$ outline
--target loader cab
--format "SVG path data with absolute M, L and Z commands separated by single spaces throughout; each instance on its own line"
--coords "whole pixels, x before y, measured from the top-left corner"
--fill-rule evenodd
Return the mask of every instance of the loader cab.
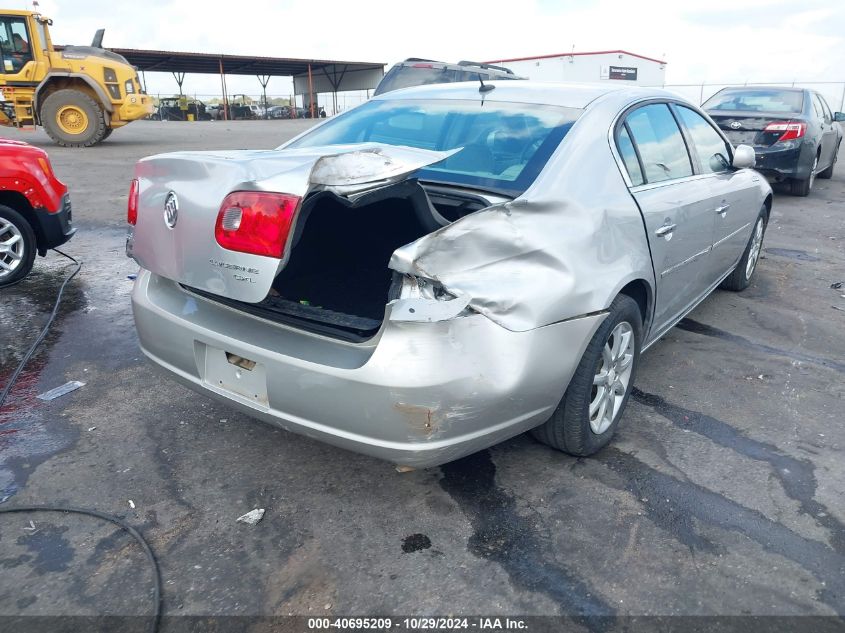
M 26 17 L 11 15 L 0 15 L 0 54 L 2 54 L 2 68 L 0 74 L 7 75 L 21 75 L 28 64 L 34 60 L 33 51 L 34 40 L 28 28 Z

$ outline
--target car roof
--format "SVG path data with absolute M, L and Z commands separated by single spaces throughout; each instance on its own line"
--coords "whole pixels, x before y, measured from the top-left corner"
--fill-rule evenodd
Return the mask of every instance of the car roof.
M 417 99 L 455 99 L 474 100 L 483 97 L 484 101 L 526 103 L 544 105 L 553 105 L 583 109 L 591 102 L 609 93 L 629 93 L 632 98 L 653 96 L 657 98 L 678 98 L 677 95 L 661 89 L 613 85 L 541 82 L 527 80 L 519 81 L 505 80 L 503 81 L 484 81 L 485 85 L 495 87 L 491 91 L 481 94 L 479 90 L 480 85 L 478 81 L 432 84 L 404 88 L 374 96 L 373 100 Z
M 454 70 L 481 71 L 490 74 L 495 74 L 505 76 L 515 76 L 512 70 L 502 66 L 464 60 L 457 62 L 448 62 L 419 58 L 409 58 L 401 62 L 399 62 L 393 67 L 400 67 L 413 68 L 422 65 L 427 65 L 431 64 Z

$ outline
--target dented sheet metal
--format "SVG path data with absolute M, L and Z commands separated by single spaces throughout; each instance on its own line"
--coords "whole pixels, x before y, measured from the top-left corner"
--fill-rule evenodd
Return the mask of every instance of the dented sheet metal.
M 566 318 L 569 310 L 560 303 L 566 300 L 575 310 L 573 317 L 590 311 L 576 307 L 588 304 L 589 298 L 578 294 L 586 291 L 577 286 L 576 278 L 581 272 L 577 253 L 560 249 L 561 236 L 567 235 L 570 241 L 585 243 L 601 228 L 601 215 L 587 222 L 572 204 L 517 200 L 479 211 L 395 251 L 389 266 L 399 272 L 423 277 L 439 283 L 448 292 L 466 298 L 468 305 L 510 330 L 524 331 Z
M 367 189 L 398 180 L 422 168 L 444 160 L 462 149 L 458 148 L 448 151 L 436 151 L 400 146 L 370 145 L 349 151 L 323 156 L 316 161 L 309 177 L 309 181 L 313 187 L 343 193 L 356 191 L 364 184 Z
M 400 299 L 393 302 L 389 320 L 395 321 L 418 322 L 426 322 L 430 323 L 448 320 L 454 318 L 466 309 L 470 301 L 470 297 L 466 295 L 449 300 L 445 300 L 418 298 Z
M 605 310 L 623 286 L 634 279 L 653 279 L 652 264 L 639 210 L 629 193 L 607 144 L 596 141 L 590 119 L 609 121 L 625 106 L 625 100 L 613 98 L 593 107 L 594 117 L 585 115 L 575 123 L 530 188 L 514 200 L 499 203 L 466 216 L 393 252 L 389 265 L 394 271 L 430 280 L 452 295 L 469 297 L 469 307 L 510 331 L 522 332 Z

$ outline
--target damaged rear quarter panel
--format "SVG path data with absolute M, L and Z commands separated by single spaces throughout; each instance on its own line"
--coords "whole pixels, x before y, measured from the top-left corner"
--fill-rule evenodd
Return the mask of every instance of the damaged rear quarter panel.
M 393 270 L 434 280 L 455 296 L 469 296 L 469 306 L 510 331 L 524 331 L 606 309 L 624 285 L 637 278 L 654 287 L 653 269 L 642 217 L 623 180 L 605 137 L 608 123 L 625 104 L 611 94 L 591 106 L 569 132 L 533 185 L 520 198 L 473 213 L 394 252 L 389 265 Z M 596 135 L 595 126 L 603 126 L 603 132 Z

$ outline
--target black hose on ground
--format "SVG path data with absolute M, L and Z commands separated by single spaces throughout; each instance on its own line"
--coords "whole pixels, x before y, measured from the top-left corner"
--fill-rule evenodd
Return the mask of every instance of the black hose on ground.
M 94 517 L 112 523 L 130 534 L 141 546 L 150 564 L 154 574 L 154 610 L 149 630 L 153 633 L 157 631 L 160 623 L 162 603 L 162 588 L 160 570 L 157 560 L 149 544 L 137 530 L 119 517 L 90 509 L 73 507 L 37 505 L 35 506 L 0 507 L 0 513 L 56 512 L 77 514 Z M 74 269 L 65 279 L 60 288 L 52 311 L 46 323 L 38 337 L 28 350 L 12 374 L 0 397 L 0 407 L 4 403 L 24 368 L 35 352 L 38 346 L 45 338 L 58 312 L 64 290 L 72 278 L 80 271 L 82 263 L 71 256 L 57 249 L 52 250 L 70 260 L 76 265 Z
M 162 586 L 159 566 L 156 558 L 149 544 L 137 530 L 119 517 L 98 511 L 84 508 L 57 506 L 19 506 L 6 508 L 0 507 L 0 514 L 9 513 L 57 512 L 95 517 L 114 524 L 130 534 L 141 546 L 154 572 L 154 611 L 149 629 L 151 633 L 155 633 L 158 629 L 161 617 L 162 597 Z
M 56 252 L 77 264 L 72 273 L 66 277 L 60 288 L 51 314 L 38 337 L 28 350 L 12 374 L 6 386 L 0 395 L 0 408 L 3 405 L 20 374 L 36 350 L 38 346 L 46 336 L 57 314 L 61 299 L 66 286 L 69 282 L 81 269 L 82 263 L 71 256 L 57 249 L 52 249 Z

